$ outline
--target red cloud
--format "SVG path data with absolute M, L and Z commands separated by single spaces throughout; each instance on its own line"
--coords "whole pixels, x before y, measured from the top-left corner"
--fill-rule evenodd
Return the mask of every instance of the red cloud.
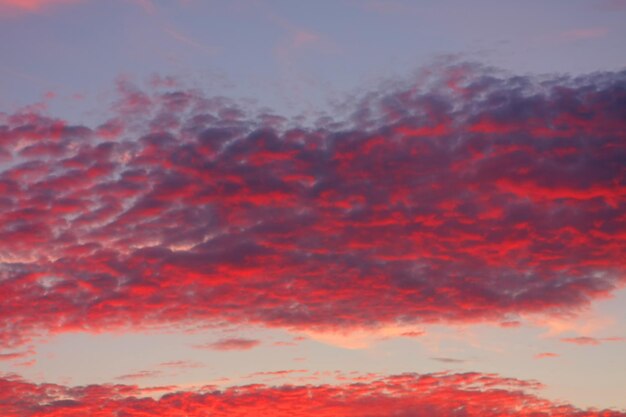
M 207 349 L 222 350 L 248 350 L 253 348 L 257 346 L 261 343 L 259 340 L 239 338 L 231 338 L 227 339 L 223 339 L 212 343 L 194 346 L 197 348 Z
M 96 416 L 124 415 L 129 417 L 151 415 L 165 416 L 184 415 L 189 417 L 212 416 L 255 416 L 262 417 L 303 416 L 366 416 L 378 417 L 427 415 L 433 417 L 456 415 L 490 417 L 518 416 L 607 417 L 625 417 L 625 412 L 606 410 L 581 410 L 570 405 L 542 400 L 529 391 L 539 388 L 537 383 L 499 377 L 495 375 L 474 373 L 454 374 L 441 373 L 424 375 L 406 374 L 340 385 L 270 386 L 256 384 L 229 388 L 218 392 L 214 387 L 207 387 L 207 391 L 189 392 L 171 392 L 157 399 L 145 397 L 154 390 L 124 385 L 93 385 L 81 387 L 69 387 L 51 384 L 36 385 L 13 377 L 0 379 L 0 410 L 5 417 L 66 417 L 83 415 Z M 170 390 L 170 387 L 156 387 L 157 391 Z
M 27 111 L 0 117 L 0 147 L 9 159 L 0 169 L 0 307 L 4 313 L 0 331 L 0 346 L 17 345 L 42 332 L 83 331 L 179 324 L 250 323 L 303 329 L 372 326 L 380 324 L 486 320 L 513 323 L 518 313 L 571 311 L 609 293 L 625 282 L 623 255 L 625 246 L 623 162 L 626 157 L 623 135 L 626 130 L 624 73 L 604 73 L 570 79 L 504 78 L 470 65 L 441 69 L 442 77 L 431 80 L 429 89 L 402 88 L 376 92 L 353 104 L 353 116 L 341 124 L 323 119 L 311 129 L 266 113 L 255 119 L 253 110 L 240 108 L 224 98 L 208 98 L 196 91 L 144 92 L 121 80 L 115 114 L 101 125 L 90 128 Z

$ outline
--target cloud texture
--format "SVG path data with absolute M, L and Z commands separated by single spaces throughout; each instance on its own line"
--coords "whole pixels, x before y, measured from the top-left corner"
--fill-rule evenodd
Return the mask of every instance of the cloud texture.
M 340 122 L 325 118 L 308 128 L 274 114 L 256 114 L 223 98 L 208 98 L 196 91 L 144 91 L 120 82 L 120 98 L 105 123 L 91 127 L 26 110 L 0 116 L 0 294 L 0 345 L 15 346 L 42 332 L 108 330 L 176 324 L 250 323 L 297 328 L 341 328 L 389 323 L 492 320 L 527 313 L 572 311 L 624 284 L 624 209 L 626 110 L 626 73 L 599 73 L 576 78 L 507 76 L 470 64 L 440 67 L 413 83 L 393 84 L 344 105 L 351 116 Z
M 156 399 L 148 396 L 154 389 L 143 389 L 127 385 L 92 385 L 80 387 L 69 387 L 51 384 L 36 385 L 14 377 L 0 378 L 0 410 L 5 417 L 76 417 L 80 416 L 107 417 L 114 415 L 130 417 L 150 415 L 200 417 L 210 415 L 216 417 L 226 416 L 231 417 L 245 416 L 298 417 L 314 416 L 405 417 L 420 415 L 435 417 L 445 416 L 484 417 L 524 416 L 541 417 L 625 417 L 626 413 L 608 410 L 582 410 L 566 404 L 555 403 L 538 398 L 531 392 L 540 387 L 538 383 L 500 377 L 496 375 L 475 373 L 453 374 L 440 373 L 419 375 L 413 374 L 394 375 L 367 382 L 357 382 L 338 385 L 267 386 L 259 384 L 228 388 L 220 391 L 211 386 L 195 391 L 175 391 Z

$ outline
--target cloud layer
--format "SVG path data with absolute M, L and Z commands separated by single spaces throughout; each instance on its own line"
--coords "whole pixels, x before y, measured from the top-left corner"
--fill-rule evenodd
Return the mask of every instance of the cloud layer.
M 571 417 L 624 417 L 626 413 L 608 410 L 582 410 L 566 404 L 555 403 L 538 398 L 531 392 L 539 387 L 538 383 L 476 373 L 452 374 L 441 373 L 420 375 L 412 374 L 393 375 L 367 382 L 357 382 L 338 385 L 285 385 L 272 387 L 259 384 L 228 388 L 220 391 L 211 386 L 195 391 L 174 391 L 172 387 L 158 387 L 154 389 L 143 389 L 127 385 L 92 385 L 80 387 L 69 387 L 51 384 L 36 385 L 14 377 L 0 378 L 0 410 L 5 417 L 72 417 L 88 415 L 95 417 L 116 415 L 129 417 L 150 415 L 199 417 L 204 416 L 262 416 L 282 417 L 329 416 L 406 417 L 419 415 L 480 417 L 521 416 L 546 417 L 550 416 Z M 173 392 L 156 399 L 147 396 L 158 390 L 169 390 Z
M 27 110 L 0 116 L 0 303 L 0 345 L 17 345 L 44 331 L 99 330 L 179 324 L 251 323 L 298 328 L 341 328 L 399 322 L 469 321 L 513 318 L 520 313 L 550 313 L 577 309 L 623 285 L 626 100 L 626 73 L 600 73 L 578 78 L 506 76 L 475 65 L 461 64 L 425 71 L 416 83 L 396 83 L 345 104 L 343 111 L 352 115 L 340 122 L 325 117 L 309 128 L 271 113 L 257 114 L 224 98 L 208 98 L 197 91 L 142 91 L 121 81 L 120 98 L 106 123 L 90 127 Z

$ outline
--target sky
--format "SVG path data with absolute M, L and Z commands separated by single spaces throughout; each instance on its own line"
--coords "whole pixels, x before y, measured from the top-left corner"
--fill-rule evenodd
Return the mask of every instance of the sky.
M 0 0 L 0 415 L 10 417 L 139 416 L 488 416 L 626 416 L 626 54 L 626 3 L 622 0 L 552 1 L 363 1 Z

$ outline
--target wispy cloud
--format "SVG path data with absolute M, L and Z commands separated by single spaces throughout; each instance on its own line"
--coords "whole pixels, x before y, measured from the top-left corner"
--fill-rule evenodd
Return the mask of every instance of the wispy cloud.
M 446 357 L 431 357 L 432 360 L 444 363 L 451 364 L 457 364 L 466 363 L 467 361 L 468 360 L 454 358 Z
M 130 380 L 150 379 L 162 376 L 164 372 L 156 370 L 144 370 L 136 372 L 122 375 L 114 378 L 121 381 Z
M 400 336 L 412 338 L 415 338 L 423 336 L 426 334 L 424 331 L 407 331 L 401 333 Z
M 295 370 L 287 370 L 271 371 L 267 371 L 255 372 L 244 377 L 245 378 L 271 377 L 272 378 L 281 378 L 291 376 L 295 374 L 302 374 L 310 371 L 303 369 L 297 369 Z
M 10 361 L 18 359 L 22 359 L 28 356 L 32 356 L 35 352 L 31 349 L 26 350 L 14 352 L 0 353 L 0 361 Z
M 622 11 L 626 10 L 626 0 L 596 0 L 595 4 L 598 9 L 607 11 L 609 12 Z
M 578 337 L 569 337 L 559 339 L 563 342 L 580 345 L 592 345 L 596 346 L 606 342 L 621 342 L 625 340 L 624 338 L 620 337 L 610 337 L 600 338 L 585 336 L 580 336 Z
M 27 12 L 37 12 L 41 11 L 46 8 L 53 6 L 65 4 L 78 3 L 84 0 L 0 0 L 0 12 L 2 7 L 19 10 Z
M 165 26 L 164 31 L 174 39 L 184 44 L 192 47 L 198 50 L 210 55 L 214 55 L 218 50 L 216 47 L 207 45 L 207 44 L 196 39 L 188 35 L 184 34 L 180 31 L 170 26 Z
M 237 338 L 230 338 L 226 339 L 222 339 L 215 342 L 203 344 L 193 346 L 200 349 L 209 349 L 226 351 L 235 350 L 249 350 L 258 346 L 262 343 L 258 340 L 253 339 Z
M 608 28 L 602 27 L 596 27 L 590 28 L 578 29 L 562 32 L 560 36 L 562 40 L 567 41 L 573 41 L 593 39 L 602 38 L 608 35 L 609 31 Z
M 559 354 L 551 352 L 542 352 L 535 355 L 534 356 L 535 359 L 541 359 L 550 358 L 554 358 L 559 356 Z
M 200 368 L 205 366 L 204 363 L 185 360 L 174 361 L 164 362 L 159 364 L 160 367 L 176 369 L 187 369 Z

